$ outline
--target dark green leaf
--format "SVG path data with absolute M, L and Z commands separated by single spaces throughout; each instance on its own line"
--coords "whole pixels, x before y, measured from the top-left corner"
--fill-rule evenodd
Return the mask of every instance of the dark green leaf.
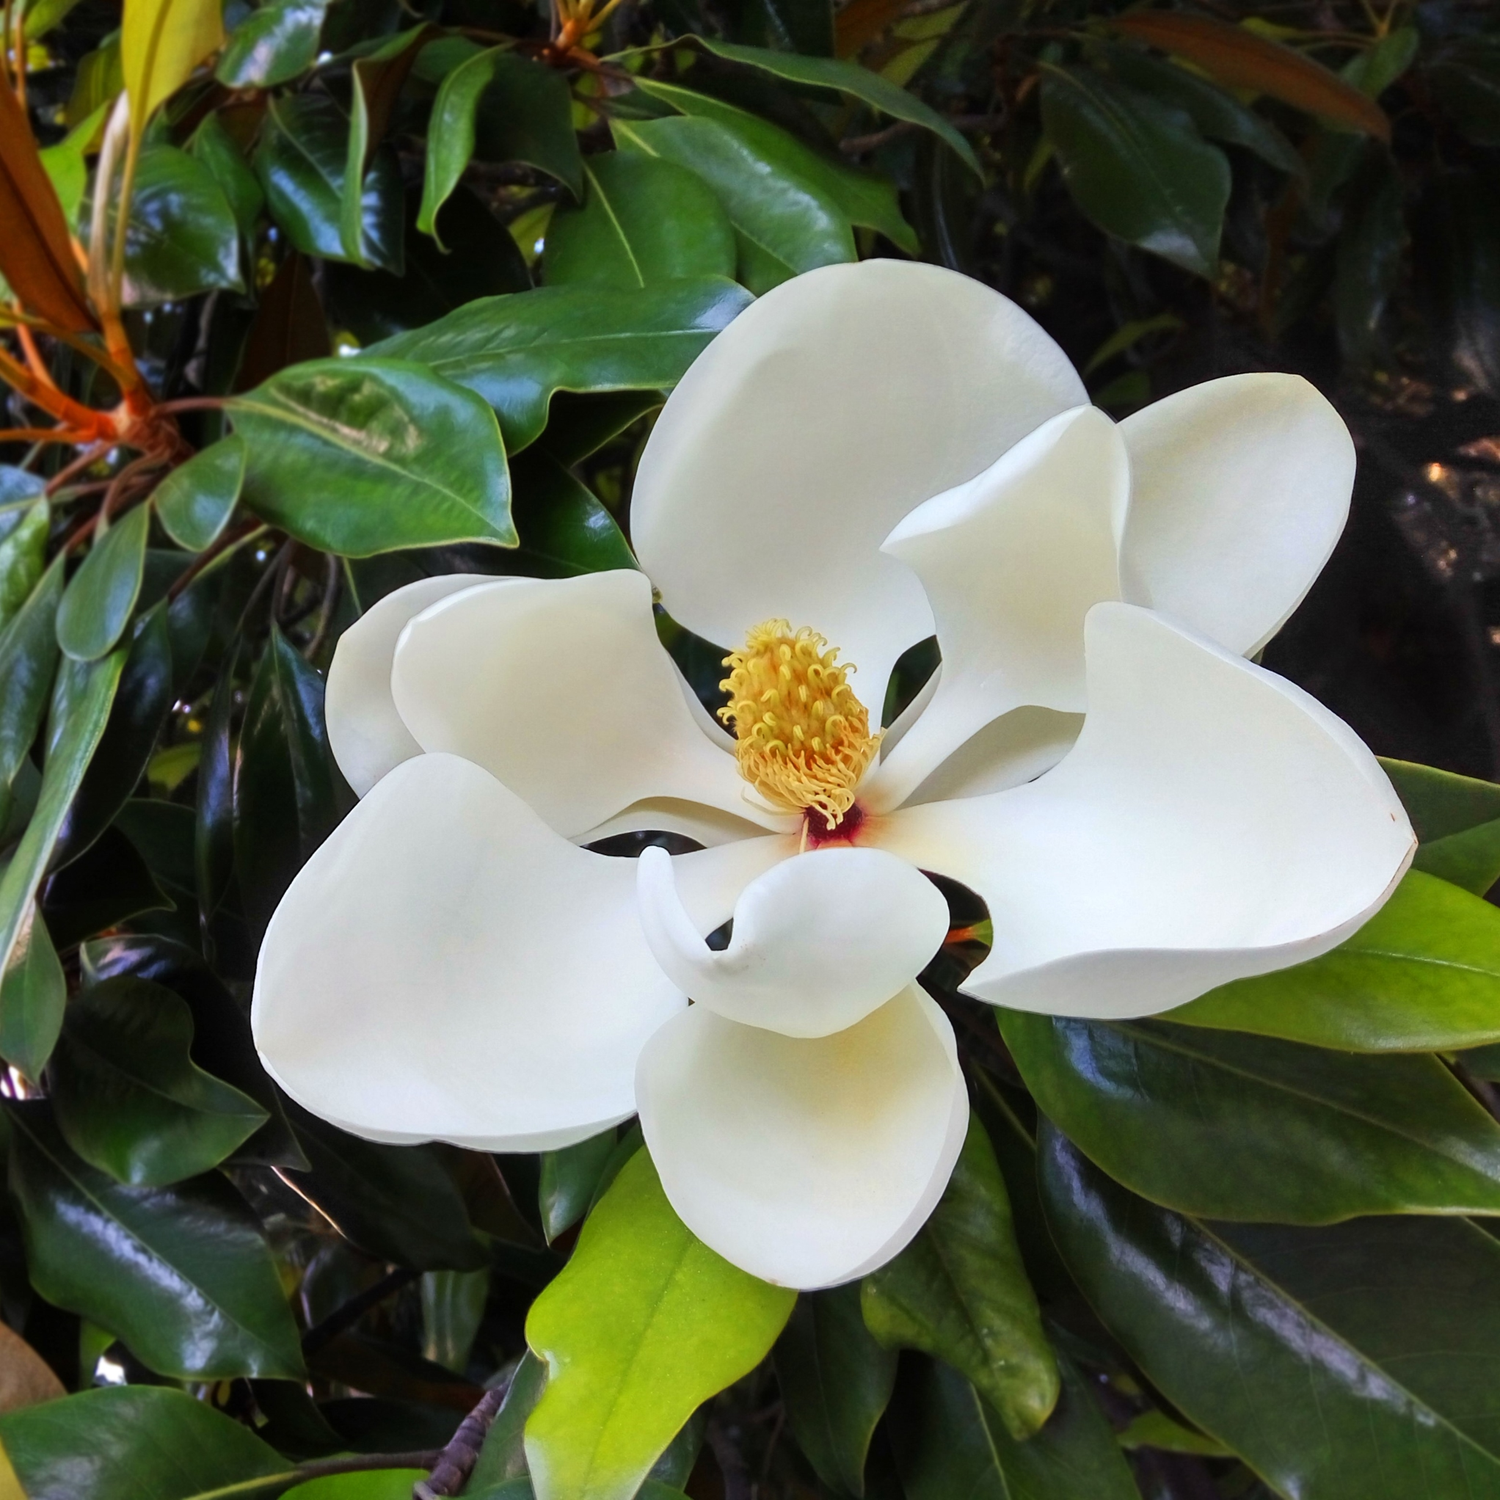
M 192 1017 L 187 1004 L 171 991 L 142 978 L 119 978 L 85 989 L 69 1004 L 63 1033 L 52 1067 L 50 1091 L 57 1125 L 73 1150 L 91 1165 L 132 1186 L 164 1186 L 205 1172 L 229 1156 L 266 1122 L 269 1113 L 239 1091 L 198 1068 L 191 1059 Z
M 512 473 L 515 490 L 514 518 L 521 538 L 515 560 L 517 567 L 543 577 L 567 577 L 589 572 L 636 567 L 635 559 L 617 523 L 593 493 L 547 453 L 534 450 L 517 459 Z
M 140 153 L 126 234 L 124 300 L 129 307 L 148 307 L 217 289 L 242 290 L 238 225 L 231 205 L 209 168 L 190 154 L 164 144 L 147 144 Z
M 1041 1110 L 1098 1163 L 1137 1192 L 1185 1212 L 1239 1219 L 1322 1225 L 1355 1215 L 1396 1212 L 1495 1212 L 1500 1209 L 1500 1127 L 1434 1056 L 1348 1055 L 1268 1038 L 1145 1022 L 1106 1023 L 1001 1011 L 1001 1030 Z
M 423 1354 L 425 1358 L 461 1374 L 466 1369 L 476 1334 L 483 1316 L 489 1289 L 490 1275 L 488 1268 L 474 1271 L 428 1271 L 421 1279 L 421 1298 L 423 1325 Z
M 67 996 L 66 978 L 44 919 L 34 905 L 18 933 L 0 989 L 0 1056 L 34 1082 L 38 1081 L 61 1032 Z
M 859 1286 L 851 1284 L 827 1291 L 801 1294 L 772 1355 L 791 1431 L 820 1479 L 835 1490 L 861 1497 L 865 1494 L 865 1462 L 874 1429 L 889 1401 L 895 1381 L 897 1357 L 873 1339 L 861 1314 Z
M 593 156 L 585 163 L 586 189 L 581 208 L 559 208 L 548 225 L 543 262 L 548 284 L 586 283 L 633 289 L 664 281 L 702 276 L 732 276 L 735 268 L 735 231 L 713 192 L 691 172 L 663 160 L 614 151 Z
M 668 104 L 681 114 L 710 118 L 739 137 L 759 158 L 778 163 L 782 169 L 812 186 L 853 225 L 875 229 L 911 255 L 919 253 L 918 239 L 901 213 L 894 184 L 826 157 L 770 122 L 716 98 L 642 76 L 636 85 L 645 93 Z
M 1433 876 L 1410 871 L 1382 910 L 1343 944 L 1322 957 L 1288 969 L 1231 983 L 1167 1014 L 1173 1022 L 1257 1033 L 1351 1051 L 1447 1051 L 1500 1040 L 1500 909 Z
M 1500 785 L 1427 766 L 1383 758 L 1381 763 L 1404 804 L 1420 843 L 1413 867 L 1482 896 L 1500 879 Z
M 171 902 L 156 884 L 142 857 L 123 833 L 110 827 L 81 855 L 49 877 L 42 894 L 42 910 L 56 946 L 62 950 L 147 912 L 171 910 Z
M 735 0 L 728 10 L 734 18 L 732 34 L 738 39 L 790 53 L 829 57 L 834 53 L 833 15 L 830 0 Z
M 515 1369 L 502 1406 L 485 1437 L 467 1488 L 471 1493 L 480 1494 L 524 1477 L 527 1471 L 524 1444 L 524 1425 L 541 1396 L 546 1383 L 546 1365 L 528 1348 Z
M 1417 222 L 1418 273 L 1430 296 L 1432 328 L 1443 360 L 1462 381 L 1492 395 L 1500 391 L 1500 202 L 1488 177 L 1467 167 L 1435 173 Z
M 209 446 L 169 474 L 155 492 L 154 503 L 163 527 L 178 545 L 191 552 L 203 551 L 216 539 L 227 522 L 238 499 L 245 472 L 247 455 L 245 441 L 236 433 Z
M 203 121 L 188 143 L 191 154 L 208 169 L 230 206 L 242 235 L 248 238 L 253 235 L 264 201 L 264 193 L 250 165 L 223 125 L 217 113 L 210 113 Z
M 549 1243 L 582 1219 L 592 1201 L 602 1172 L 616 1145 L 615 1131 L 607 1130 L 574 1145 L 542 1154 L 538 1200 L 543 1230 Z
M 63 591 L 66 557 L 60 553 L 30 592 L 29 597 L 0 633 L 0 784 L 8 785 L 13 781 L 34 740 L 44 712 L 58 654 L 56 616 Z
M 100 1389 L 0 1415 L 0 1441 L 29 1500 L 206 1500 L 213 1495 L 258 1500 L 275 1495 L 278 1485 L 252 1486 L 253 1479 L 276 1475 L 285 1483 L 291 1466 L 244 1425 L 181 1391 L 135 1385 Z
M 222 658 L 205 725 L 198 767 L 195 839 L 196 886 L 204 955 L 217 971 L 231 978 L 250 978 L 254 971 L 254 951 L 244 919 L 234 867 L 234 761 L 230 727 L 235 706 L 234 677 L 239 655 L 239 638 L 235 638 Z
M 1500 41 L 1492 36 L 1466 36 L 1451 42 L 1440 50 L 1426 70 L 1432 97 L 1451 118 L 1461 132 L 1477 145 L 1489 147 L 1500 146 Z
M 754 144 L 712 119 L 675 116 L 662 119 L 631 122 L 616 119 L 611 126 L 620 149 L 643 153 L 685 167 L 713 188 L 732 223 L 739 247 L 739 280 L 759 294 L 805 270 L 857 259 L 847 219 L 817 187 L 759 153 Z
M 1139 93 L 1095 70 L 1045 65 L 1040 90 L 1044 126 L 1076 204 L 1100 229 L 1205 277 L 1214 275 L 1224 214 L 1230 187 L 1230 170 L 1223 153 L 1199 138 L 1188 114 L 1151 96 Z
M 1369 171 L 1361 172 L 1351 193 L 1337 243 L 1333 297 L 1340 345 L 1345 359 L 1356 363 L 1367 362 L 1375 352 L 1386 305 L 1400 277 L 1406 235 L 1402 181 L 1393 160 L 1381 153 Z
M 1042 1327 L 1040 1313 L 1016 1243 L 1007 1193 L 990 1143 L 977 1116 L 972 1115 L 962 1154 L 940 1203 L 913 1242 L 892 1261 L 866 1278 L 862 1287 L 864 1317 L 873 1335 L 888 1347 L 912 1347 L 942 1358 L 973 1383 L 1016 1440 L 1024 1440 L 1043 1425 L 1058 1399 L 1059 1382 L 1056 1361 Z
M 49 503 L 43 498 L 27 500 L 18 497 L 26 492 L 17 484 L 7 486 L 0 482 L 0 551 L 0 629 L 7 625 L 31 595 L 44 570 L 46 544 L 51 516 Z M 35 477 L 18 470 L 4 471 L 31 482 Z M 17 498 L 5 499 L 9 490 L 15 490 Z M 41 481 L 36 479 L 36 493 L 40 493 Z
M 280 97 L 270 103 L 254 161 L 270 213 L 296 250 L 333 259 L 346 259 L 341 233 L 341 209 L 350 122 L 335 102 L 326 96 L 310 93 Z M 395 158 L 384 150 L 376 152 L 363 188 L 363 247 L 365 260 L 399 275 L 402 270 L 402 192 L 400 175 Z
M 438 212 L 454 189 L 473 155 L 495 162 L 517 161 L 532 165 L 563 182 L 577 199 L 583 197 L 583 166 L 572 124 L 570 92 L 562 75 L 503 46 L 476 53 L 447 74 L 440 87 L 429 122 L 423 198 L 417 226 L 425 233 L 434 234 Z
M 216 78 L 228 88 L 268 88 L 291 81 L 311 67 L 317 56 L 327 0 L 269 0 L 254 10 L 235 28 L 218 60 Z
M 352 557 L 389 550 L 475 541 L 514 545 L 505 454 L 493 413 L 475 395 L 421 365 L 394 358 L 316 361 L 294 366 L 228 404 L 236 429 L 250 445 L 243 496 L 253 510 L 312 546 Z M 421 339 L 433 329 L 404 339 Z
M 474 1236 L 461 1193 L 430 1148 L 389 1146 L 362 1140 L 293 1107 L 289 1113 L 311 1167 L 309 1172 L 288 1172 L 289 1180 L 334 1223 L 347 1238 L 377 1258 L 420 1270 L 475 1270 L 488 1263 L 483 1247 Z
M 1082 1379 L 1065 1360 L 1060 1361 L 1064 1386 L 1055 1411 L 1041 1431 L 1025 1442 L 1017 1442 L 975 1389 L 961 1375 L 941 1363 L 922 1360 L 904 1368 L 891 1414 L 892 1441 L 907 1500 L 1096 1500 L 1138 1500 L 1137 1491 L 1110 1428 Z
M 771 1286 L 736 1268 L 695 1239 L 672 1211 L 647 1152 L 640 1151 L 629 1161 L 586 1222 L 568 1265 L 533 1303 L 525 1325 L 528 1345 L 548 1361 L 548 1384 L 526 1425 L 526 1448 L 531 1471 L 548 1493 L 575 1497 L 631 1494 L 698 1405 L 757 1366 L 782 1330 L 796 1293 Z
M 57 613 L 57 641 L 67 655 L 79 661 L 91 661 L 106 654 L 118 641 L 128 621 L 140 589 L 150 518 L 150 506 L 140 505 L 130 511 L 93 542 L 87 557 L 69 583 Z
M 1205 1225 L 1144 1203 L 1090 1165 L 1057 1131 L 1044 1127 L 1040 1157 L 1041 1187 L 1053 1233 L 1078 1281 L 1104 1320 L 1163 1394 L 1200 1428 L 1236 1451 L 1281 1494 L 1321 1500 L 1367 1495 L 1500 1497 L 1500 1437 L 1494 1393 L 1500 1317 L 1500 1243 L 1471 1221 L 1381 1217 L 1313 1230 L 1270 1225 Z
M 149 1368 L 178 1379 L 212 1379 L 247 1375 L 303 1379 L 296 1328 L 256 1218 L 223 1178 L 212 1174 L 172 1188 L 127 1188 L 83 1162 L 66 1146 L 44 1103 L 32 1103 L 11 1108 L 11 1186 L 21 1210 L 32 1282 L 41 1295 L 115 1332 Z
M 648 391 L 625 392 L 592 396 L 575 396 L 566 392 L 554 398 L 540 446 L 547 454 L 565 466 L 571 466 L 590 456 L 623 432 L 641 417 L 662 405 L 662 393 Z
M 421 361 L 446 378 L 479 394 L 498 411 L 507 450 L 514 454 L 536 439 L 546 424 L 549 400 L 556 391 L 594 392 L 669 389 L 720 330 L 750 302 L 747 292 L 730 282 L 713 279 L 626 292 L 584 287 L 549 288 L 471 303 L 428 327 L 384 341 L 369 352 L 387 359 Z

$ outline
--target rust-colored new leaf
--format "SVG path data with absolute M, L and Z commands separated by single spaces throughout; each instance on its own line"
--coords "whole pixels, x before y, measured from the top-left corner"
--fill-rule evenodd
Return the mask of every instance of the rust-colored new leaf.
M 97 326 L 85 297 L 82 274 L 73 255 L 67 223 L 55 191 L 42 164 L 24 108 L 0 70 L 0 254 L 0 272 L 28 312 L 71 334 L 93 331 Z
M 835 15 L 835 49 L 837 57 L 844 58 L 855 56 L 869 43 L 881 34 L 900 17 L 905 5 L 905 0 L 852 0 Z
M 1196 64 L 1225 86 L 1262 93 L 1334 123 L 1389 141 L 1390 120 L 1374 101 L 1321 64 L 1285 46 L 1259 36 L 1239 26 L 1212 18 L 1173 12 L 1137 11 L 1114 18 L 1110 23 L 1116 30 Z

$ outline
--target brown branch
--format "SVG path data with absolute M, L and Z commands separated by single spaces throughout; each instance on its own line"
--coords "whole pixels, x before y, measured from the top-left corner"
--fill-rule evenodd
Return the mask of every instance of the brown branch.
M 488 1391 L 460 1425 L 449 1443 L 437 1457 L 426 1480 L 415 1484 L 412 1500 L 443 1500 L 461 1494 L 476 1464 L 486 1436 L 506 1398 L 510 1382 L 506 1382 Z
M 173 601 L 212 563 L 220 556 L 258 532 L 267 529 L 263 523 L 251 518 L 224 533 L 195 559 L 173 583 L 168 590 L 167 597 L 169 602 Z
M 304 1334 L 301 1343 L 303 1356 L 309 1356 L 326 1345 L 359 1320 L 362 1316 L 387 1298 L 417 1279 L 420 1273 L 406 1268 L 396 1268 L 364 1291 L 351 1298 Z

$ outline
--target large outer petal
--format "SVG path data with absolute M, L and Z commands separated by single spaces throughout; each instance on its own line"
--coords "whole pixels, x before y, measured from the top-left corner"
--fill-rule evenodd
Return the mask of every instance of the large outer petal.
M 701 355 L 669 398 L 643 453 L 632 496 L 631 529 L 638 555 L 675 619 L 721 646 L 737 647 L 751 626 L 774 615 L 820 631 L 860 669 L 855 683 L 863 701 L 878 711 L 890 667 L 902 650 L 933 632 L 931 611 L 917 578 L 878 548 L 894 524 L 918 504 L 982 472 L 1015 442 L 1057 413 L 1088 399 L 1063 353 L 1024 311 L 977 281 L 925 264 L 878 260 L 823 268 L 785 282 L 742 313 Z
M 1131 460 L 1132 492 L 1122 558 L 1126 598 L 1169 614 L 1233 651 L 1251 655 L 1273 636 L 1301 601 L 1331 554 L 1347 518 L 1355 470 L 1355 452 L 1348 431 L 1332 406 L 1306 380 L 1289 374 L 1261 373 L 1229 377 L 1197 385 L 1150 405 L 1120 424 Z
M 1379 765 L 1349 729 L 1297 687 L 1147 611 L 1123 604 L 1101 604 L 1086 621 L 1090 709 L 1075 748 L 1056 768 L 1032 783 L 987 797 L 909 807 L 867 824 L 870 841 L 971 886 L 988 902 L 995 947 L 962 987 L 977 998 L 1015 1008 L 1067 1015 L 1122 1017 L 1162 1012 L 1229 980 L 1295 964 L 1331 949 L 1378 909 L 1410 861 L 1415 842 L 1405 812 Z
M 853 1280 L 891 1259 L 911 1240 L 940 1198 L 962 1146 L 969 1106 L 950 1025 L 940 1010 L 914 985 L 853 1027 L 824 1038 L 798 1039 L 735 1023 L 697 1004 L 659 1030 L 641 1054 L 636 1087 L 642 1126 L 667 1196 L 688 1227 L 711 1247 L 743 1269 L 779 1285 L 810 1289 Z
M 396 590 L 380 599 L 340 636 L 329 670 L 324 704 L 330 744 L 341 771 L 355 792 L 362 797 L 394 766 L 422 752 L 401 718 L 391 695 L 392 662 L 398 639 L 409 621 L 440 599 L 494 581 L 481 574 L 457 574 L 425 578 Z
M 643 851 L 638 863 L 640 916 L 647 943 L 665 973 L 691 998 L 731 1020 L 802 1038 L 826 1036 L 856 1024 L 914 980 L 940 948 L 950 924 L 947 903 L 930 880 L 906 862 L 880 850 L 836 847 L 798 855 L 778 863 L 744 888 L 735 906 L 732 939 L 724 951 L 709 950 L 677 893 L 672 859 L 659 847 Z
M 748 799 L 727 739 L 715 745 L 693 719 L 680 676 L 655 634 L 649 581 L 638 572 L 617 570 L 561 580 L 517 580 L 473 590 L 436 604 L 408 624 L 395 653 L 391 687 L 401 717 L 424 750 L 456 753 L 486 768 L 566 836 L 587 834 L 630 805 L 652 797 L 702 803 L 745 819 L 780 824 Z
M 591 854 L 568 843 L 484 770 L 455 756 L 420 755 L 390 772 L 319 849 L 293 882 L 267 929 L 256 976 L 251 1025 L 264 1062 L 285 1090 L 311 1111 L 359 1135 L 392 1142 L 443 1139 L 483 1149 L 535 1151 L 572 1143 L 634 1113 L 634 1060 L 647 1037 L 686 1003 L 650 956 L 635 915 L 635 863 Z M 773 856 L 758 846 L 780 840 L 755 840 L 682 858 L 684 888 L 697 921 L 724 920 L 743 885 Z
M 926 502 L 894 528 L 882 549 L 908 564 L 922 581 L 933 608 L 943 665 L 932 701 L 880 764 L 863 798 L 874 812 L 898 806 L 952 752 L 1000 715 L 1027 705 L 1073 714 L 1085 710 L 1083 620 L 1094 603 L 1120 598 L 1118 550 L 1130 491 L 1130 469 L 1120 431 L 1104 413 L 1086 405 L 1050 419 L 973 480 Z

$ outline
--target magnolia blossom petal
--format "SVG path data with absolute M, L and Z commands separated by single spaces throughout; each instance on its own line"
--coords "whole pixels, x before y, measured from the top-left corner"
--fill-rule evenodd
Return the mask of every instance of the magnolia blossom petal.
M 936 1005 L 913 984 L 854 1026 L 823 1038 L 801 1039 L 731 1021 L 699 1004 L 662 1027 L 640 1054 L 636 1095 L 645 1137 L 673 1208 L 700 1239 L 739 1267 L 776 1284 L 807 1290 L 851 1281 L 887 1262 L 909 1242 L 938 1202 L 962 1147 L 969 1102 L 950 1025 Z
M 1132 494 L 1122 556 L 1125 597 L 1173 616 L 1231 650 L 1251 655 L 1272 637 L 1300 603 L 1331 554 L 1347 518 L 1355 471 L 1354 443 L 1337 411 L 1306 380 L 1291 374 L 1259 373 L 1224 378 L 1194 386 L 1151 405 L 1121 423 L 1132 471 Z
M 908 795 L 904 806 L 987 795 L 1032 781 L 1058 764 L 1077 741 L 1085 716 L 1036 707 L 1022 707 L 998 717 L 968 739 L 944 760 Z
M 569 836 L 587 834 L 631 804 L 654 797 L 701 803 L 750 821 L 777 827 L 749 798 L 727 741 L 716 746 L 693 719 L 675 666 L 655 635 L 649 580 L 635 571 L 617 570 L 560 580 L 524 579 L 475 589 L 435 605 L 408 624 L 396 651 L 391 688 L 402 718 L 423 750 L 455 753 L 483 766 L 531 805 L 553 828 Z
M 1145 610 L 1122 604 L 1100 604 L 1085 624 L 1090 710 L 1073 751 L 1041 779 L 992 796 L 908 807 L 866 825 L 881 846 L 970 886 L 987 902 L 994 929 L 994 949 L 962 987 L 977 998 L 1013 1008 L 1068 1015 L 1122 1018 L 1165 1011 L 1227 981 L 1300 963 L 1330 949 L 1377 911 L 1409 863 L 1416 843 L 1402 805 L 1373 757 L 1347 727 L 1299 688 Z
M 987 469 L 1004 451 L 1051 416 L 1088 399 L 1066 356 L 1023 310 L 977 281 L 927 264 L 876 260 L 822 268 L 787 281 L 758 300 L 713 341 L 670 396 L 643 453 L 632 494 L 631 527 L 637 553 L 675 619 L 721 646 L 738 647 L 751 626 L 776 615 L 822 632 L 860 670 L 852 681 L 865 704 L 878 711 L 891 665 L 903 649 L 932 633 L 932 615 L 921 586 L 908 569 L 878 549 L 893 525 L 921 502 Z
M 427 754 L 405 762 L 382 779 L 297 875 L 268 927 L 257 970 L 251 1022 L 263 1061 L 287 1093 L 315 1113 L 369 1138 L 403 1141 L 437 1138 L 489 1150 L 548 1150 L 583 1138 L 634 1113 L 634 1061 L 645 1040 L 686 1002 L 653 960 L 636 921 L 634 862 L 585 853 L 559 836 L 485 770 L 452 755 Z
M 1076 714 L 1084 709 L 1083 620 L 1094 603 L 1120 598 L 1118 540 L 1124 529 L 1130 486 L 1129 466 L 1119 429 L 1104 413 L 1086 405 L 1049 420 L 972 481 L 929 500 L 901 521 L 881 549 L 907 563 L 920 578 L 934 609 L 943 668 L 932 701 L 880 765 L 867 793 L 868 806 L 878 812 L 898 805 L 952 752 L 998 716 L 1025 705 Z
M 916 978 L 941 946 L 949 926 L 947 902 L 932 883 L 910 864 L 880 850 L 839 847 L 802 854 L 779 863 L 745 887 L 735 906 L 732 939 L 722 952 L 708 948 L 677 893 L 672 859 L 660 848 L 646 849 L 638 860 L 640 916 L 647 943 L 665 973 L 694 1000 L 733 1021 L 801 1038 L 825 1036 L 856 1024 Z
M 330 745 L 341 772 L 357 794 L 363 796 L 394 766 L 422 752 L 399 715 L 391 693 L 392 662 L 398 638 L 408 622 L 438 600 L 473 587 L 495 582 L 481 574 L 457 574 L 425 578 L 396 590 L 380 599 L 340 636 L 328 673 L 324 706 Z

